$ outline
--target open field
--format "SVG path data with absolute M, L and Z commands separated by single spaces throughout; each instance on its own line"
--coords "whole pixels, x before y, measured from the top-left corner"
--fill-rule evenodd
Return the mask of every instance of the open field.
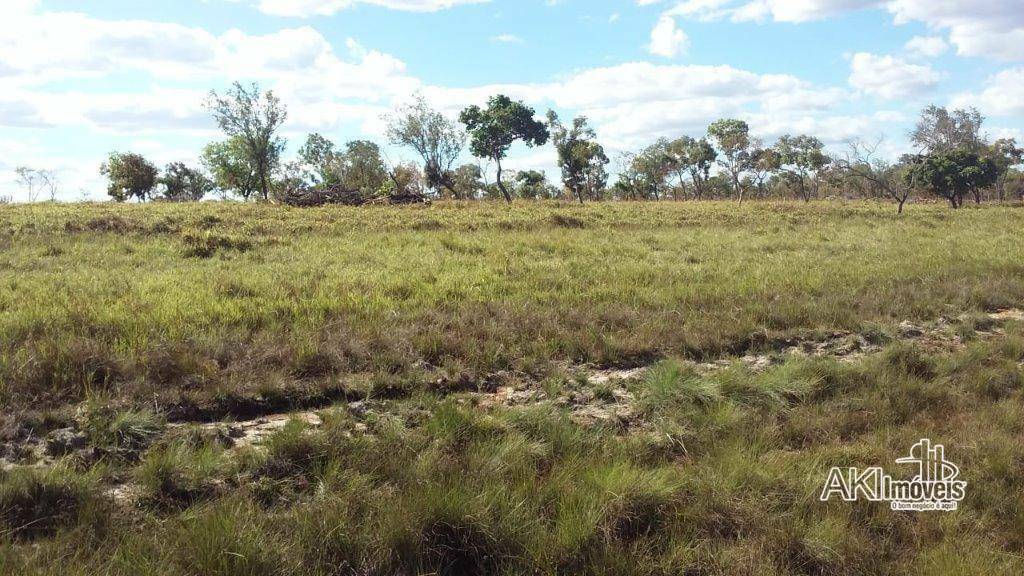
M 939 205 L 913 205 L 899 218 L 890 205 L 865 203 L 612 203 L 584 206 L 532 202 L 509 207 L 485 202 L 406 207 L 296 209 L 244 204 L 0 206 L 0 573 L 21 574 L 1018 574 L 1024 571 L 1024 241 L 1024 208 L 1006 205 L 953 211 Z M 892 512 L 886 503 L 818 501 L 830 466 L 880 466 L 903 473 L 894 463 L 921 437 L 943 444 L 970 484 L 958 512 Z

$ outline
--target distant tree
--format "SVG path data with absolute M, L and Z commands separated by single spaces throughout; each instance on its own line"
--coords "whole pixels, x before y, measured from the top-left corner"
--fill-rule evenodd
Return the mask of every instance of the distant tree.
M 910 167 L 904 162 L 894 163 L 876 154 L 882 140 L 871 145 L 857 140 L 849 142 L 849 150 L 844 158 L 837 161 L 837 166 L 849 178 L 862 185 L 867 185 L 874 193 L 892 198 L 898 205 L 897 214 L 902 215 L 905 205 L 913 191 L 917 186 L 918 173 L 908 173 Z
M 253 84 L 247 88 L 237 82 L 222 96 L 212 90 L 206 103 L 218 125 L 229 137 L 236 139 L 249 163 L 255 170 L 261 196 L 265 201 L 269 198 L 271 177 L 278 164 L 286 142 L 275 134 L 287 119 L 287 111 L 278 98 L 270 91 L 262 93 L 257 85 Z
M 991 157 L 983 156 L 967 148 L 958 148 L 949 151 L 926 155 L 920 155 L 908 158 L 909 167 L 904 176 L 906 183 L 920 187 L 933 194 L 946 199 L 954 209 L 962 207 L 965 196 L 973 194 L 976 201 L 980 203 L 980 190 L 996 183 L 999 173 L 998 165 Z
M 543 171 L 531 170 L 519 171 L 514 178 L 516 194 L 519 198 L 534 199 L 549 199 L 558 198 L 561 194 L 561 189 L 551 184 L 548 180 L 546 175 Z
M 393 167 L 388 173 L 391 183 L 387 190 L 392 197 L 403 197 L 424 196 L 427 188 L 424 176 L 418 167 L 412 163 L 402 163 Z
M 620 163 L 623 167 L 618 176 L 618 180 L 613 191 L 618 197 L 633 200 L 658 200 L 662 198 L 666 189 L 666 180 L 670 171 L 669 159 L 665 151 L 666 140 L 661 140 L 645 148 L 638 153 L 625 153 L 621 156 Z
M 483 180 L 483 170 L 478 164 L 463 164 L 457 168 L 452 172 L 454 189 L 453 194 L 456 199 L 462 200 L 478 198 L 487 186 Z
M 919 149 L 922 154 L 937 154 L 959 149 L 978 151 L 983 145 L 981 130 L 984 118 L 976 108 L 969 108 L 950 111 L 943 107 L 932 105 L 924 109 L 915 127 L 910 134 L 911 140 Z
M 693 189 L 692 197 L 696 199 L 703 198 L 707 191 L 707 183 L 710 176 L 710 172 L 717 158 L 717 153 L 708 141 L 703 138 L 698 140 L 688 136 L 684 136 L 668 143 L 665 147 L 669 169 L 676 175 L 680 187 L 685 192 L 687 178 Z
M 600 198 L 600 193 L 607 184 L 608 175 L 605 169 L 609 161 L 602 146 L 596 142 L 596 133 L 588 124 L 586 118 L 581 116 L 574 119 L 571 127 L 564 126 L 554 111 L 548 111 L 548 126 L 558 157 L 558 164 L 562 172 L 562 180 L 567 189 L 577 198 L 580 204 L 584 204 L 584 191 L 592 199 Z
M 372 142 L 365 140 L 356 140 L 346 143 L 344 151 L 335 157 L 333 171 L 339 183 L 346 188 L 359 191 L 364 198 L 374 197 L 387 187 L 388 173 L 379 146 Z
M 780 138 L 775 147 L 778 154 L 782 170 L 787 180 L 795 186 L 798 193 L 804 200 L 809 202 L 812 196 L 817 196 L 819 180 L 818 176 L 822 169 L 829 165 L 830 159 L 824 152 L 824 145 L 819 139 L 805 135 L 793 136 L 785 135 Z
M 319 133 L 314 133 L 307 136 L 305 143 L 298 149 L 298 161 L 304 176 L 315 185 L 332 185 L 338 183 L 338 172 L 337 168 L 338 156 L 334 143 Z
M 757 147 L 751 153 L 751 161 L 750 165 L 751 181 L 761 197 L 766 195 L 766 185 L 773 176 L 782 168 L 783 160 L 781 155 L 775 148 L 769 147 Z
M 1018 147 L 1014 138 L 1004 138 L 996 141 L 990 148 L 990 154 L 995 161 L 999 171 L 999 176 L 996 183 L 996 187 L 999 201 L 1004 201 L 1006 198 L 1006 190 L 1008 180 L 1013 168 L 1021 165 L 1024 161 L 1024 149 Z
M 144 201 L 148 198 L 157 184 L 158 170 L 155 165 L 139 154 L 114 152 L 110 154 L 106 162 L 101 165 L 100 173 L 109 179 L 108 193 L 115 201 L 123 202 L 133 198 Z
M 744 121 L 736 119 L 722 119 L 711 124 L 708 129 L 709 138 L 715 145 L 720 154 L 719 164 L 727 173 L 731 182 L 732 191 L 742 204 L 745 195 L 746 187 L 743 180 L 743 176 L 750 168 L 752 160 L 751 155 L 751 140 L 749 132 L 749 125 Z
M 248 200 L 254 196 L 259 189 L 260 178 L 243 141 L 238 137 L 233 137 L 225 141 L 210 143 L 203 150 L 201 154 L 201 160 L 205 168 L 212 176 L 215 187 L 223 193 L 236 195 L 244 200 Z
M 32 168 L 27 166 L 19 166 L 15 168 L 16 180 L 26 190 L 26 200 L 29 202 L 35 202 L 38 198 L 40 193 L 46 193 L 51 201 L 55 200 L 59 182 L 54 172 L 49 170 Z
M 424 174 L 427 186 L 437 192 L 444 188 L 457 195 L 454 186 L 452 167 L 461 154 L 466 142 L 466 133 L 442 114 L 430 108 L 422 94 L 417 94 L 412 103 L 398 109 L 388 120 L 387 133 L 392 144 L 410 147 L 418 153 L 424 163 Z
M 163 175 L 159 178 L 159 182 L 164 188 L 162 195 L 163 199 L 176 202 L 198 201 L 214 189 L 214 182 L 200 171 L 189 167 L 181 162 L 175 162 L 167 165 Z
M 528 146 L 542 146 L 548 142 L 549 133 L 544 123 L 534 119 L 534 110 L 521 102 L 515 101 L 504 95 L 498 95 L 490 98 L 486 110 L 474 105 L 462 111 L 460 121 L 465 124 L 470 135 L 472 152 L 476 157 L 495 161 L 497 168 L 497 185 L 508 203 L 512 203 L 512 197 L 502 181 L 502 161 L 513 143 L 521 140 Z

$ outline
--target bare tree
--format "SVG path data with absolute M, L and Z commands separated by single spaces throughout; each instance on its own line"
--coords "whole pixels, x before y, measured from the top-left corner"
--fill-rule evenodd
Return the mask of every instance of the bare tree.
M 17 181 L 27 192 L 27 202 L 35 202 L 42 193 L 46 193 L 51 201 L 55 201 L 57 191 L 59 187 L 59 181 L 53 171 L 42 169 L 37 169 L 26 166 L 18 166 L 15 170 Z
M 976 108 L 950 110 L 934 105 L 930 105 L 922 111 L 920 118 L 910 134 L 911 140 L 923 153 L 931 154 L 944 152 L 959 148 L 977 151 L 983 144 L 984 139 L 981 134 L 981 128 L 985 119 Z
M 838 166 L 848 177 L 856 179 L 865 184 L 876 192 L 889 197 L 896 201 L 898 206 L 898 215 L 903 213 L 905 204 L 913 190 L 914 184 L 913 180 L 905 178 L 906 166 L 901 163 L 894 163 L 876 155 L 884 139 L 880 138 L 872 143 L 866 143 L 860 140 L 852 140 L 848 142 L 848 150 L 843 159 L 837 159 Z

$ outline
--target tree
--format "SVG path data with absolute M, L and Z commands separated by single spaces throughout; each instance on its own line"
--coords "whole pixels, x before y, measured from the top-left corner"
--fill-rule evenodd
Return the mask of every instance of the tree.
M 234 137 L 225 141 L 208 144 L 201 153 L 201 160 L 205 168 L 212 176 L 215 187 L 225 193 L 235 194 L 245 200 L 249 200 L 257 192 L 260 180 L 257 171 L 245 149 L 245 145 L 240 138 Z
M 889 197 L 898 203 L 898 216 L 903 214 L 905 204 L 916 185 L 917 174 L 908 174 L 909 167 L 905 162 L 893 163 L 875 154 L 881 143 L 881 140 L 873 144 L 866 144 L 860 141 L 854 140 L 849 143 L 849 149 L 845 158 L 837 162 L 838 168 L 844 172 L 847 176 L 867 185 L 875 192 Z
M 718 163 L 727 173 L 731 181 L 732 190 L 742 204 L 746 188 L 742 178 L 743 174 L 750 168 L 751 162 L 749 126 L 745 121 L 734 119 L 722 119 L 711 124 L 708 129 L 708 133 L 721 155 Z
M 199 170 L 191 168 L 180 162 L 174 162 L 167 165 L 162 176 L 158 182 L 165 187 L 162 196 L 165 200 L 177 202 L 198 201 L 214 189 L 214 183 L 204 174 Z
M 332 185 L 338 183 L 337 167 L 338 155 L 335 149 L 335 143 L 318 133 L 314 133 L 307 136 L 306 141 L 298 151 L 298 159 L 304 175 L 316 185 Z
M 497 168 L 497 185 L 508 203 L 512 204 L 512 197 L 502 181 L 502 161 L 513 143 L 520 140 L 531 147 L 547 144 L 549 133 L 544 123 L 534 119 L 534 110 L 521 102 L 515 101 L 504 95 L 498 95 L 490 98 L 486 110 L 474 105 L 462 111 L 460 121 L 466 126 L 471 138 L 471 150 L 476 157 L 495 161 Z
M 365 198 L 369 198 L 379 195 L 386 186 L 388 179 L 388 173 L 379 146 L 372 142 L 364 140 L 357 140 L 346 143 L 344 152 L 336 155 L 333 167 L 337 180 L 343 187 L 357 191 Z
M 662 140 L 645 148 L 638 153 L 623 153 L 618 163 L 623 167 L 618 176 L 618 180 L 614 188 L 617 197 L 635 200 L 660 200 L 666 187 L 666 181 L 669 171 L 669 159 L 665 152 L 666 141 Z
M 829 158 L 824 152 L 824 145 L 819 139 L 805 135 L 794 136 L 784 135 L 777 142 L 775 149 L 779 156 L 782 170 L 788 180 L 795 184 L 798 193 L 805 201 L 809 202 L 812 196 L 817 196 L 820 171 L 831 162 Z
M 519 171 L 514 178 L 517 197 L 532 199 L 549 199 L 558 198 L 561 194 L 561 190 L 549 182 L 544 172 L 535 170 Z
M 667 143 L 664 150 L 668 160 L 668 168 L 676 174 L 681 188 L 685 191 L 687 176 L 693 187 L 693 198 L 700 199 L 707 193 L 707 184 L 712 166 L 717 158 L 717 153 L 708 141 L 703 138 L 698 140 L 688 136 L 684 136 Z
M 109 179 L 108 193 L 115 201 L 122 202 L 135 198 L 144 202 L 150 195 L 157 183 L 158 170 L 155 165 L 139 154 L 114 152 L 109 155 L 108 160 L 101 165 L 100 173 Z
M 750 171 L 752 176 L 751 180 L 761 196 L 765 196 L 765 186 L 769 179 L 782 168 L 782 156 L 777 150 L 771 147 L 757 148 L 751 152 L 751 158 Z
M 49 170 L 31 168 L 27 166 L 17 166 L 15 170 L 17 181 L 26 191 L 26 200 L 29 202 L 35 202 L 38 198 L 39 194 L 43 192 L 47 193 L 51 201 L 55 200 L 57 190 L 59 183 L 55 174 Z
M 1004 201 L 1006 197 L 1006 184 L 1012 169 L 1024 163 L 1024 149 L 1018 147 L 1014 138 L 1004 138 L 998 140 L 991 146 L 990 153 L 997 164 L 999 171 L 999 176 L 996 185 L 999 201 Z
M 584 190 L 593 199 L 599 196 L 598 192 L 607 186 L 607 173 L 604 167 L 610 162 L 602 146 L 596 142 L 596 133 L 587 123 L 587 119 L 581 116 L 574 119 L 571 128 L 563 125 L 554 111 L 548 111 L 548 127 L 558 155 L 558 164 L 562 172 L 562 180 L 567 189 L 571 191 L 582 205 L 584 201 Z
M 454 186 L 452 167 L 461 154 L 466 142 L 466 135 L 457 125 L 442 114 L 430 108 L 422 94 L 417 94 L 412 103 L 400 108 L 388 120 L 387 134 L 392 144 L 410 147 L 419 154 L 424 163 L 424 174 L 427 186 L 437 192 L 445 187 L 457 196 Z
M 476 199 L 485 188 L 485 184 L 483 180 L 483 171 L 479 165 L 475 164 L 464 164 L 455 169 L 453 172 L 454 195 L 456 199 Z
M 910 136 L 913 143 L 917 145 L 922 154 L 934 154 L 948 152 L 959 148 L 976 151 L 982 147 L 983 139 L 980 134 L 984 118 L 976 108 L 958 109 L 951 112 L 943 107 L 931 105 L 922 111 L 921 116 Z
M 964 198 L 969 193 L 974 195 L 976 201 L 980 202 L 980 189 L 993 185 L 998 178 L 999 171 L 996 163 L 992 158 L 980 156 L 977 152 L 964 148 L 958 148 L 949 151 L 934 154 L 913 156 L 907 159 L 910 166 L 904 174 L 905 182 L 910 185 L 916 185 L 935 195 L 945 198 L 954 209 L 962 207 Z
M 262 94 L 257 84 L 253 84 L 248 88 L 237 82 L 222 97 L 215 91 L 211 91 L 207 103 L 218 125 L 229 137 L 236 138 L 249 163 L 254 168 L 263 200 L 269 199 L 271 176 L 279 162 L 285 143 L 283 139 L 275 135 L 287 118 L 287 111 L 276 96 L 270 91 Z

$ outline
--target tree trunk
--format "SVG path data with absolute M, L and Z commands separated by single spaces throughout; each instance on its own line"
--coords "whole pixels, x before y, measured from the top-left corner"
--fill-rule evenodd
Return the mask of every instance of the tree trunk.
M 902 215 L 904 210 L 904 206 L 907 199 L 905 198 L 899 198 L 897 199 L 898 205 L 898 215 Z
M 510 206 L 513 202 L 512 198 L 510 194 L 502 181 L 502 173 L 503 171 L 500 160 L 497 160 L 497 184 L 504 197 Z

